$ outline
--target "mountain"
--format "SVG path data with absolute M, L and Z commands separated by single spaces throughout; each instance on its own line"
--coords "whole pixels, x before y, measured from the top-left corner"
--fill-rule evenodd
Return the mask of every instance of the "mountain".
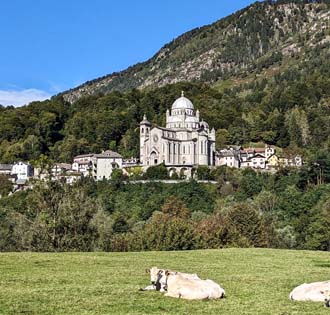
M 212 24 L 194 29 L 180 36 L 160 49 L 153 57 L 146 61 L 135 65 L 121 72 L 115 73 L 87 82 L 82 85 L 63 93 L 64 97 L 71 103 L 85 95 L 106 94 L 112 91 L 126 91 L 134 88 L 157 87 L 182 81 L 214 83 L 227 79 L 240 81 L 252 73 L 260 74 L 280 68 L 286 68 L 295 64 L 297 59 L 310 59 L 314 48 L 328 48 L 330 44 L 330 31 L 329 27 L 330 11 L 330 1 L 299 1 L 273 1 L 257 2 L 250 6 Z

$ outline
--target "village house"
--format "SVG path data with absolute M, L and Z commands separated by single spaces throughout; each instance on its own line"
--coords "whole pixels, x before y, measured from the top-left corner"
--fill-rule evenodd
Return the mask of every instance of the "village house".
M 280 157 L 277 156 L 274 148 L 266 144 L 264 148 L 255 148 L 229 147 L 225 149 L 219 150 L 216 155 L 216 165 L 218 166 L 225 165 L 229 167 L 238 168 L 249 168 L 272 171 L 277 169 L 280 167 L 302 167 L 302 160 L 301 156 L 296 156 L 288 158 Z
M 93 162 L 92 161 L 95 154 L 85 154 L 83 155 L 79 155 L 75 157 L 74 157 L 72 166 L 72 170 L 73 170 L 82 174 L 84 177 L 91 176 L 92 170 L 92 166 Z
M 140 165 L 139 162 L 140 161 L 136 158 L 133 157 L 126 159 L 123 159 L 122 166 L 124 168 L 135 167 Z
M 82 178 L 82 174 L 79 172 L 72 169 L 72 165 L 67 163 L 55 163 L 52 168 L 51 171 L 51 180 L 65 182 L 63 183 L 72 184 Z
M 241 161 L 241 168 L 245 168 L 247 167 L 257 169 L 265 169 L 266 167 L 266 160 L 265 156 L 259 153 L 255 153 L 255 154 L 251 156 L 247 156 L 247 158 Z
M 240 162 L 241 164 L 240 157 L 240 153 L 241 147 L 229 147 L 226 149 L 221 150 L 217 152 L 216 151 L 215 165 L 218 166 L 222 166 L 224 165 L 230 167 L 236 168 L 240 168 Z
M 272 170 L 276 170 L 279 166 L 279 157 L 275 154 L 274 154 L 270 156 L 267 161 L 267 169 Z
M 110 179 L 112 174 L 113 170 L 118 169 L 122 169 L 123 162 L 123 158 L 122 157 L 119 153 L 109 150 L 105 151 L 104 151 L 100 154 L 95 154 L 92 158 L 92 175 L 94 179 L 98 181 L 101 180 L 106 179 Z
M 11 175 L 17 176 L 16 177 L 16 184 L 21 186 L 26 184 L 26 183 L 29 179 L 29 178 L 33 177 L 34 173 L 34 170 L 31 164 L 20 161 L 14 164 L 11 171 Z
M 79 173 L 84 177 L 90 176 L 96 180 L 110 179 L 112 174 L 113 170 L 118 169 L 122 169 L 124 164 L 122 156 L 116 152 L 108 150 L 98 154 L 93 153 L 81 155 L 74 157 L 72 166 L 72 170 Z M 132 159 L 126 164 L 136 165 L 137 160 Z
M 301 167 L 303 163 L 302 161 L 302 157 L 300 156 L 295 156 L 291 157 L 279 157 L 279 164 L 280 166 L 291 167 Z
M 12 167 L 14 166 L 11 164 L 0 164 L 0 175 L 7 175 L 7 176 L 11 175 Z

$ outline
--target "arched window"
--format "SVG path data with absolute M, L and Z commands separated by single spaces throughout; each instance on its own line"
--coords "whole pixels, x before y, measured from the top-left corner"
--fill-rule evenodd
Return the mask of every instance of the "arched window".
M 142 127 L 141 132 L 144 133 L 144 128 L 143 129 Z
M 113 162 L 111 163 L 112 169 L 118 169 L 119 167 L 119 165 L 115 162 Z

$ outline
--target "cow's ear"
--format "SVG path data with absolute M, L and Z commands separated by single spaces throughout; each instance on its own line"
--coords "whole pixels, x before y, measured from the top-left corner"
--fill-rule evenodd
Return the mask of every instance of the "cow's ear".
M 144 271 L 148 274 L 150 274 L 150 269 L 147 269 Z
M 165 272 L 166 277 L 167 276 L 168 276 L 170 272 L 167 270 Z

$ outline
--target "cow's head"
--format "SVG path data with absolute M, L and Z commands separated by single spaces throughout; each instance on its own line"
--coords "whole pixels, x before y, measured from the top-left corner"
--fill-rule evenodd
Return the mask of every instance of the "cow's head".
M 330 289 L 327 289 L 319 292 L 324 296 L 325 306 L 326 307 L 330 307 Z
M 159 271 L 162 270 L 157 268 L 158 267 L 153 267 L 150 269 L 146 269 L 146 273 L 150 274 L 150 281 L 152 285 L 156 286 L 156 290 L 157 288 L 157 284 L 159 275 Z

